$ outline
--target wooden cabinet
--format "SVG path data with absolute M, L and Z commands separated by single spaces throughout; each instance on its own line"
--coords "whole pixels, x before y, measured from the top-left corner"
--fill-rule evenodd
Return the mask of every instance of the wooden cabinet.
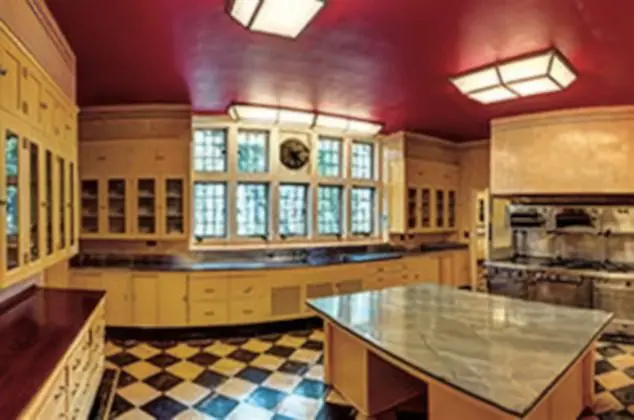
M 158 283 L 158 325 L 181 326 L 187 326 L 188 322 L 187 315 L 187 304 L 188 300 L 187 283 L 187 273 L 161 273 Z
M 75 130 L 75 107 L 48 75 L 31 57 L 26 48 L 19 44 L 0 21 L 0 221 L 0 255 L 0 289 L 35 274 L 77 252 L 76 242 L 70 243 L 71 224 L 69 219 L 70 209 L 76 199 L 68 194 L 69 188 L 67 166 L 71 162 L 76 166 L 76 136 L 69 136 L 67 147 L 62 147 L 51 129 L 53 118 L 51 112 L 55 101 L 66 110 L 64 123 Z
M 158 325 L 159 311 L 159 285 L 162 280 L 160 273 L 144 273 L 134 272 L 131 277 L 132 318 L 133 324 L 143 327 L 149 327 Z
M 104 270 L 102 281 L 106 291 L 106 316 L 107 324 L 111 326 L 126 326 L 133 325 L 133 320 L 132 295 L 133 291 L 131 281 L 131 274 L 127 271 L 110 271 Z

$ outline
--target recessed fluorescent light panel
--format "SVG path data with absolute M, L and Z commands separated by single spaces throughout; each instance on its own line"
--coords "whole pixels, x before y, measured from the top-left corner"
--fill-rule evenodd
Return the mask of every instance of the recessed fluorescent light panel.
M 229 11 L 230 15 L 249 30 L 267 33 L 284 37 L 296 38 L 324 6 L 326 0 L 229 0 Z
M 228 113 L 231 118 L 237 121 L 256 123 L 277 124 L 295 126 L 299 126 L 307 128 L 317 128 L 346 133 L 350 133 L 366 135 L 374 135 L 379 133 L 384 126 L 378 123 L 363 121 L 350 118 L 313 113 L 308 111 L 301 111 L 281 108 L 257 106 L 253 105 L 235 105 L 229 106 Z
M 560 91 L 569 87 L 576 79 L 576 74 L 572 68 L 558 51 L 551 50 L 530 56 L 512 60 L 494 65 L 458 76 L 450 80 L 461 93 L 478 102 L 486 104 L 523 97 Z

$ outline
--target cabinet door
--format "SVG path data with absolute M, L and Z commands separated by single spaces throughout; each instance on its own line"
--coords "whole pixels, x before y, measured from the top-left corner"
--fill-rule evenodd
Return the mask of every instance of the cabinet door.
M 47 256 L 52 254 L 54 251 L 54 183 L 54 177 L 53 173 L 54 167 L 54 154 L 50 149 L 45 151 L 44 162 L 44 182 L 43 182 L 45 202 L 44 213 L 44 240 L 45 244 L 44 248 Z
M 82 179 L 80 195 L 81 199 L 81 222 L 80 227 L 82 235 L 95 235 L 99 233 L 101 224 L 100 217 L 100 184 L 98 179 Z
M 184 273 L 162 273 L 159 278 L 158 283 L 158 323 L 161 327 L 178 326 L 185 326 L 188 324 L 187 313 L 187 303 L 188 299 L 187 290 L 187 275 Z
M 17 48 L 4 34 L 0 32 L 0 107 L 16 115 L 20 113 L 21 100 L 20 99 L 20 75 L 22 64 L 22 57 Z
M 134 273 L 132 277 L 133 316 L 133 321 L 135 326 L 153 326 L 157 325 L 158 319 L 158 293 L 159 273 Z
M 439 229 L 445 229 L 446 225 L 445 191 L 441 189 L 437 189 L 435 192 L 435 227 Z
M 446 218 L 447 222 L 447 227 L 451 229 L 456 228 L 457 222 L 456 218 L 457 218 L 456 212 L 457 210 L 457 195 L 455 190 L 448 190 L 447 193 L 447 214 Z
M 453 285 L 457 287 L 464 286 L 471 286 L 471 274 L 469 256 L 469 251 L 461 251 L 459 252 L 454 252 L 453 257 Z
M 407 228 L 411 231 L 415 230 L 418 226 L 417 218 L 418 214 L 418 191 L 416 187 L 410 186 L 407 190 L 407 204 L 406 208 L 407 220 Z
M 101 271 L 85 270 L 72 270 L 69 276 L 69 287 L 73 289 L 102 291 L 107 289 L 104 284 L 103 274 Z
M 54 99 L 54 95 L 49 87 L 44 87 L 42 93 L 42 97 L 40 107 L 40 124 L 42 131 L 46 134 L 48 138 L 52 138 L 53 132 L 53 119 Z
M 23 234 L 28 229 L 23 218 L 24 213 L 20 197 L 25 186 L 22 179 L 25 171 L 22 167 L 23 161 L 21 154 L 22 140 L 18 133 L 17 125 L 9 118 L 0 112 L 0 127 L 2 146 L 2 172 L 0 176 L 2 187 L 0 198 L 0 218 L 3 222 L 1 239 L 2 243 L 2 271 L 7 273 L 18 269 L 22 264 L 22 255 L 24 243 Z
M 69 239 L 71 248 L 76 247 L 78 240 L 78 222 L 77 205 L 78 201 L 77 186 L 77 176 L 76 165 L 74 161 L 70 161 L 68 169 L 69 187 L 69 201 L 68 205 L 69 217 L 69 226 L 70 230 Z
M 432 228 L 432 192 L 431 188 L 427 187 L 420 188 L 420 227 L 422 231 L 428 230 Z
M 41 123 L 40 113 L 41 109 L 42 82 L 40 74 L 28 63 L 28 65 L 24 65 L 24 60 L 20 75 L 22 76 L 20 85 L 21 91 L 21 97 L 22 101 L 21 106 L 22 116 L 28 120 L 32 124 L 39 127 Z
M 29 140 L 27 146 L 26 152 L 28 169 L 26 175 L 28 178 L 28 212 L 29 226 L 28 245 L 29 261 L 33 262 L 37 261 L 41 258 L 44 245 L 43 224 L 42 225 L 43 210 L 45 203 L 43 202 L 41 181 L 42 175 L 41 165 L 42 157 L 41 147 L 37 142 Z
M 439 258 L 440 262 L 440 284 L 447 286 L 454 286 L 454 270 L 453 263 L 454 263 L 452 255 L 444 255 Z
M 187 212 L 186 208 L 185 189 L 185 180 L 182 178 L 164 178 L 161 190 L 161 204 L 158 206 L 161 214 L 161 235 L 168 237 L 181 238 L 185 236 L 185 224 Z
M 108 236 L 113 235 L 125 235 L 128 231 L 128 221 L 129 217 L 127 210 L 128 197 L 129 193 L 126 180 L 122 178 L 105 179 L 107 199 L 106 197 L 107 217 L 107 222 L 106 233 Z
M 140 236 L 154 236 L 158 234 L 157 184 L 157 180 L 153 178 L 140 178 L 136 180 L 135 191 L 136 195 L 134 200 L 136 205 L 134 208 L 135 224 L 134 232 Z
M 349 294 L 358 292 L 363 290 L 363 278 L 355 278 L 353 279 L 348 279 L 337 282 L 334 284 L 335 294 Z
M 129 273 L 104 272 L 103 277 L 103 284 L 106 290 L 106 320 L 108 325 L 113 326 L 131 326 L 133 321 L 132 312 L 132 300 L 131 279 Z
M 58 206 L 58 212 L 57 216 L 58 224 L 56 225 L 58 229 L 58 249 L 62 250 L 66 248 L 68 243 L 68 225 L 67 202 L 67 181 L 66 166 L 64 157 L 58 155 L 56 164 L 58 188 L 57 192 L 58 194 L 57 202 Z

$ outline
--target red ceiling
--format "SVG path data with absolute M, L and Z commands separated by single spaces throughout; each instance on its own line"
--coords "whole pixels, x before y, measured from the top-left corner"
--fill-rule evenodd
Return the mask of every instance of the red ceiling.
M 328 0 L 327 5 L 296 41 L 246 31 L 225 14 L 223 0 L 47 0 L 78 57 L 78 93 L 80 105 L 190 101 L 196 111 L 222 112 L 231 101 L 287 106 L 360 117 L 386 122 L 386 130 L 408 129 L 460 140 L 488 137 L 488 121 L 493 117 L 579 106 L 633 103 L 634 99 L 634 1 L 621 0 Z M 498 60 L 553 46 L 562 51 L 579 73 L 578 81 L 565 92 L 492 105 L 480 105 L 461 96 L 447 80 L 451 75 Z

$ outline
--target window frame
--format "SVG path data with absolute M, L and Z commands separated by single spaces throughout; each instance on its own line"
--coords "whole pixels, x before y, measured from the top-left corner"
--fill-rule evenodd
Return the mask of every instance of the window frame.
M 193 250 L 301 248 L 308 246 L 339 246 L 349 244 L 375 244 L 387 242 L 388 230 L 384 223 L 387 219 L 385 213 L 385 189 L 382 180 L 382 146 L 380 137 L 351 137 L 340 132 L 273 125 L 236 122 L 225 116 L 213 116 L 193 115 L 192 122 L 190 173 L 190 183 L 192 191 L 194 183 L 200 181 L 225 182 L 227 186 L 227 217 L 226 238 L 211 238 L 198 242 L 194 240 L 194 228 L 190 232 L 189 248 Z M 257 237 L 243 237 L 237 235 L 237 223 L 236 199 L 238 182 L 268 183 L 269 189 L 268 224 L 268 236 L 267 241 Z M 279 227 L 280 184 L 305 184 L 307 188 L 307 236 L 288 236 L 284 239 L 280 236 Z M 196 129 L 226 129 L 227 148 L 226 172 L 196 172 L 194 167 L 193 140 Z M 237 166 L 238 130 L 269 131 L 267 173 L 240 173 Z M 317 198 L 319 185 L 334 185 L 342 187 L 342 234 L 339 239 L 334 235 L 319 235 L 317 223 Z M 350 231 L 351 209 L 351 188 L 365 186 L 375 188 L 375 203 L 373 216 L 374 229 L 372 236 L 352 235 Z M 311 159 L 305 171 L 292 171 L 285 168 L 279 161 L 279 145 L 289 133 L 305 136 L 310 144 Z M 340 157 L 340 177 L 320 177 L 318 163 L 319 136 L 341 140 Z M 352 179 L 350 159 L 353 142 L 371 143 L 373 147 L 373 179 Z M 190 221 L 194 221 L 195 202 L 192 193 L 190 209 Z

